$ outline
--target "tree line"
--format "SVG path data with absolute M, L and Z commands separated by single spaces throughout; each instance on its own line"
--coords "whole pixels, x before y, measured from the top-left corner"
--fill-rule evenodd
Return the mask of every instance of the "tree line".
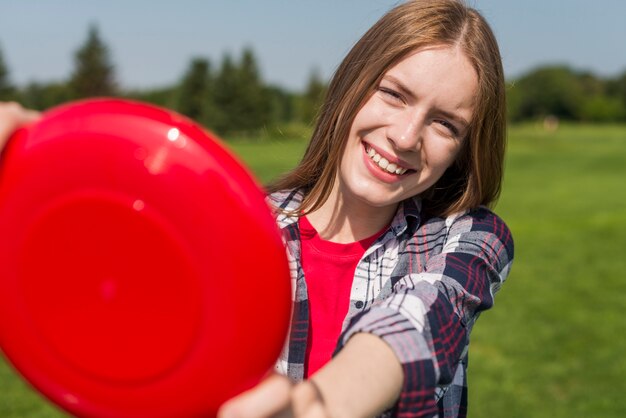
M 552 117 L 562 120 L 589 122 L 626 122 L 626 71 L 614 78 L 601 78 L 588 71 L 577 71 L 567 66 L 542 66 L 531 71 L 509 83 L 507 94 L 508 112 L 510 119 L 514 122 Z
M 90 26 L 85 42 L 75 51 L 73 71 L 67 80 L 44 83 L 32 82 L 19 88 L 11 83 L 8 68 L 0 50 L 0 100 L 16 100 L 33 109 L 45 109 L 68 101 L 97 96 L 115 96 L 145 101 L 177 111 L 197 121 L 221 135 L 258 135 L 260 131 L 279 127 L 311 125 L 327 86 L 317 72 L 312 73 L 305 91 L 296 93 L 277 86 L 268 84 L 262 79 L 253 50 L 245 47 L 238 58 L 226 53 L 218 66 L 205 57 L 193 57 L 178 82 L 166 87 L 132 91 L 121 88 L 117 82 L 109 48 L 102 39 L 96 26 Z M 508 114 L 511 121 L 516 122 L 552 117 L 562 120 L 593 122 L 626 122 L 626 72 L 614 78 L 601 78 L 589 72 L 578 71 L 566 66 L 544 66 L 535 69 L 507 83 Z
M 15 100 L 30 108 L 41 110 L 69 101 L 92 97 L 119 97 L 140 100 L 180 112 L 221 135 L 257 135 L 264 130 L 285 129 L 288 125 L 302 126 L 311 125 L 326 88 L 325 81 L 313 70 L 304 93 L 297 93 L 266 83 L 261 77 L 256 58 L 251 48 L 245 48 L 237 58 L 226 53 L 217 67 L 207 57 L 194 57 L 177 83 L 160 88 L 137 90 L 125 90 L 118 84 L 109 48 L 100 36 L 97 26 L 90 26 L 85 42 L 75 51 L 73 69 L 67 80 L 45 83 L 33 82 L 17 88 L 11 81 L 8 67 L 0 50 L 0 100 Z

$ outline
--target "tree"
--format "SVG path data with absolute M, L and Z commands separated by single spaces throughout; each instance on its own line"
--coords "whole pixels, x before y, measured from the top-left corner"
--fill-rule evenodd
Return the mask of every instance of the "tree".
M 626 71 L 622 73 L 622 74 L 617 80 L 617 95 L 622 101 L 625 106 L 626 106 Z
M 215 87 L 213 93 L 213 98 L 216 108 L 219 112 L 214 118 L 211 128 L 220 134 L 224 134 L 230 131 L 236 130 L 238 119 L 237 115 L 239 111 L 237 102 L 238 88 L 238 79 L 235 65 L 230 55 L 226 54 L 223 58 L 219 72 L 215 80 Z
M 178 88 L 174 85 L 156 88 L 152 88 L 139 90 L 126 91 L 123 96 L 129 99 L 151 103 L 157 106 L 165 108 L 176 108 L 176 100 Z
M 540 118 L 550 115 L 563 119 L 572 120 L 581 119 L 581 107 L 584 100 L 584 90 L 578 75 L 566 66 L 551 66 L 538 68 L 516 81 L 508 93 L 513 95 L 508 102 L 511 107 L 510 114 L 513 120 Z
M 56 82 L 44 84 L 33 82 L 25 87 L 21 93 L 21 100 L 26 107 L 39 110 L 44 110 L 49 108 L 71 100 L 72 96 L 67 84 Z
M 313 70 L 310 76 L 306 90 L 302 98 L 300 113 L 300 117 L 302 121 L 308 124 L 312 123 L 317 115 L 326 91 L 327 86 L 322 80 L 318 70 Z
M 267 92 L 262 82 L 255 55 L 251 48 L 246 48 L 242 53 L 241 59 L 238 71 L 238 81 L 237 96 L 238 108 L 237 129 L 243 131 L 248 132 L 260 129 L 268 123 L 271 113 L 268 100 Z
M 578 82 L 582 91 L 585 96 L 599 96 L 604 95 L 606 88 L 606 82 L 602 79 L 598 78 L 595 74 L 587 71 L 576 74 Z
M 625 109 L 626 107 L 626 71 L 617 77 L 613 79 L 608 80 L 606 84 L 606 95 L 611 98 L 619 100 L 622 104 Z
M 581 118 L 583 121 L 596 122 L 617 122 L 626 119 L 626 108 L 621 100 L 617 98 L 604 96 L 605 95 L 596 95 L 585 99 L 585 100 L 581 107 Z
M 278 86 L 266 86 L 264 95 L 267 97 L 267 104 L 268 108 L 271 112 L 268 117 L 270 122 L 280 124 L 294 121 L 296 118 L 296 113 L 294 104 L 296 101 L 296 95 Z
M 114 71 L 114 67 L 111 62 L 108 48 L 100 38 L 98 30 L 96 26 L 92 25 L 89 29 L 87 40 L 77 51 L 75 55 L 75 69 L 70 80 L 70 85 L 74 98 L 81 98 L 97 96 L 109 96 L 116 95 L 116 85 Z
M 9 71 L 5 63 L 2 52 L 0 49 L 0 100 L 6 101 L 14 99 L 15 89 L 13 85 L 11 84 L 9 76 Z
M 243 52 L 239 63 L 235 63 L 229 54 L 224 56 L 219 72 L 216 77 L 213 92 L 214 104 L 217 115 L 213 127 L 217 132 L 222 134 L 229 133 L 248 134 L 259 130 L 268 124 L 274 112 L 271 107 L 272 103 L 269 94 L 269 89 L 262 83 L 255 57 L 251 49 L 247 48 Z
M 211 97 L 210 97 L 212 86 L 212 78 L 209 61 L 203 58 L 194 58 L 191 62 L 189 67 L 182 80 L 178 93 L 178 97 L 176 109 L 181 113 L 201 123 L 205 123 L 209 122 L 207 114 L 209 111 Z

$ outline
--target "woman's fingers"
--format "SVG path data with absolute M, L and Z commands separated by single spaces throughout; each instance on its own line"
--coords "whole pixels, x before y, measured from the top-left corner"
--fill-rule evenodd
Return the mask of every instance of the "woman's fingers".
M 274 374 L 269 377 L 255 387 L 226 402 L 220 409 L 218 414 L 218 418 L 257 418 L 290 416 L 292 383 L 286 377 Z
M 296 385 L 292 391 L 291 401 L 292 403 L 293 416 L 297 418 L 327 418 L 328 416 L 322 395 L 317 385 L 311 380 L 307 380 Z
M 295 385 L 286 377 L 278 375 L 272 375 L 254 388 L 225 403 L 219 411 L 218 418 L 327 418 L 327 413 L 321 393 L 313 381 L 304 381 Z

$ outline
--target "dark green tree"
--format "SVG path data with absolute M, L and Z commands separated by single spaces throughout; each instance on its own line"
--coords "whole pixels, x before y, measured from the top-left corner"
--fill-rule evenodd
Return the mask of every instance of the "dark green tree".
M 618 95 L 613 94 L 611 86 L 613 80 L 602 79 L 589 72 L 579 73 L 579 81 L 584 94 L 584 98 L 581 107 L 580 119 L 584 121 L 595 122 L 617 122 L 626 118 L 626 105 Z
M 326 91 L 327 87 L 320 75 L 318 70 L 313 70 L 309 79 L 306 90 L 302 98 L 300 109 L 300 115 L 301 121 L 307 124 L 313 123 L 317 115 Z
M 581 106 L 581 120 L 589 122 L 616 122 L 626 120 L 626 108 L 623 102 L 617 98 L 604 95 L 596 95 L 585 99 Z
M 520 110 L 522 99 L 522 93 L 519 89 L 515 81 L 506 83 L 506 107 L 508 119 L 511 121 L 520 121 L 522 118 Z
M 577 120 L 581 118 L 581 109 L 584 99 L 585 92 L 578 75 L 568 67 L 562 66 L 551 66 L 538 68 L 517 80 L 509 90 L 509 94 L 514 96 L 509 98 L 509 105 L 511 106 L 510 115 L 513 120 L 519 120 L 541 118 L 549 115 L 568 120 Z
M 4 101 L 13 100 L 15 99 L 15 89 L 10 80 L 9 71 L 5 63 L 3 55 L 0 49 L 0 100 Z
M 268 125 L 274 112 L 269 88 L 265 86 L 261 78 L 256 59 L 253 52 L 250 48 L 246 48 L 241 55 L 241 60 L 236 64 L 228 53 L 224 56 L 220 69 L 215 79 L 213 94 L 216 116 L 212 125 L 219 134 L 248 134 L 255 133 Z
M 599 78 L 594 74 L 590 72 L 587 71 L 576 74 L 578 82 L 583 93 L 586 97 L 604 95 L 606 90 L 606 83 L 604 79 Z
M 208 60 L 203 58 L 194 58 L 191 62 L 187 71 L 183 77 L 179 88 L 176 109 L 181 113 L 201 123 L 209 123 L 208 116 L 211 98 L 212 82 L 212 75 L 210 69 L 210 64 Z
M 625 71 L 617 78 L 616 83 L 616 90 L 617 96 L 621 99 L 625 106 L 626 106 L 626 71 Z
M 175 109 L 177 102 L 177 93 L 178 89 L 175 85 L 163 87 L 135 90 L 125 92 L 124 97 L 132 100 L 136 100 L 150 103 L 164 108 Z
M 99 33 L 97 26 L 93 25 L 89 28 L 87 40 L 77 51 L 75 55 L 75 68 L 70 80 L 70 86 L 72 93 L 75 98 L 81 98 L 97 96 L 109 96 L 116 95 L 117 91 L 114 71 L 114 67 L 111 61 L 109 49 L 101 39 Z
M 245 48 L 242 54 L 238 70 L 238 78 L 237 96 L 236 98 L 238 110 L 237 125 L 235 129 L 246 132 L 252 132 L 261 128 L 267 125 L 271 111 L 266 88 L 262 82 L 256 58 L 251 48 Z
M 26 107 L 39 110 L 44 110 L 71 100 L 72 98 L 72 94 L 67 84 L 62 82 L 55 82 L 44 84 L 35 82 L 31 82 L 22 90 L 20 99 Z
M 265 95 L 267 98 L 267 102 L 268 108 L 271 112 L 269 118 L 270 123 L 277 124 L 282 124 L 295 121 L 296 117 L 295 103 L 296 101 L 296 95 L 278 86 L 265 86 Z
M 215 84 L 213 92 L 213 101 L 219 113 L 214 116 L 213 121 L 210 127 L 220 134 L 225 134 L 237 130 L 240 110 L 238 103 L 238 88 L 239 90 L 237 69 L 230 55 L 226 53 L 222 60 L 219 72 L 215 79 Z
M 626 109 L 626 70 L 620 75 L 613 79 L 608 80 L 606 84 L 606 95 L 611 98 L 619 100 Z

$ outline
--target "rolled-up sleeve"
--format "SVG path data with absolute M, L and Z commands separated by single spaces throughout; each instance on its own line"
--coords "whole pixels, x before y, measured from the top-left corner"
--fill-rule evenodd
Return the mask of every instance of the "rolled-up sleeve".
M 430 251 L 422 265 L 414 258 L 424 249 L 416 248 L 416 242 L 409 239 L 399 255 L 401 269 L 406 270 L 395 279 L 390 294 L 353 318 L 339 342 L 339 350 L 354 333 L 365 332 L 377 335 L 389 344 L 402 364 L 404 372 L 404 382 L 402 392 L 396 406 L 396 415 L 400 417 L 432 417 L 438 414 L 436 389 L 451 384 L 467 347 L 472 326 L 479 313 L 493 306 L 493 298 L 508 274 L 513 257 L 513 242 L 509 229 L 501 219 L 487 209 L 481 208 L 448 220 L 441 232 L 443 237 L 437 251 Z

